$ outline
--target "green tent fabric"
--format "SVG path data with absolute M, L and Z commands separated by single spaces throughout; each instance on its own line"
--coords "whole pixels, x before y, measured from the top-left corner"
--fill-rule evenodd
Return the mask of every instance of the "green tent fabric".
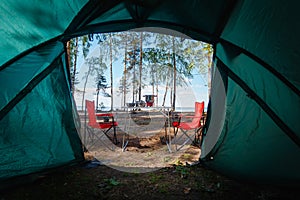
M 201 157 L 207 165 L 213 168 L 238 179 L 243 179 L 266 183 L 289 184 L 299 184 L 300 174 L 297 172 L 300 166 L 300 151 L 299 138 L 300 132 L 299 119 L 300 115 L 299 94 L 299 54 L 298 47 L 299 43 L 296 38 L 299 33 L 299 15 L 295 9 L 297 6 L 295 2 L 287 4 L 277 1 L 267 1 L 257 2 L 245 1 L 236 5 L 234 12 L 231 15 L 225 28 L 220 37 L 220 42 L 216 44 L 216 55 L 215 64 L 224 81 L 224 85 L 226 92 L 226 106 L 222 113 L 224 117 L 222 131 L 218 133 L 219 137 L 213 137 L 213 133 L 208 129 L 203 148 Z M 215 104 L 211 102 L 213 110 Z M 211 95 L 219 95 L 215 93 Z
M 74 121 L 73 112 L 68 83 L 66 77 L 65 56 L 63 44 L 54 42 L 46 46 L 38 49 L 23 57 L 1 71 L 0 77 L 1 81 L 0 89 L 1 91 L 1 119 L 0 123 L 1 131 L 1 136 L 0 143 L 1 149 L 0 154 L 2 159 L 0 164 L 1 180 L 5 180 L 7 178 L 45 170 L 54 167 L 75 162 L 83 159 L 82 150 Z
M 189 0 L 185 1 L 173 0 L 62 0 L 40 1 L 2 0 L 0 3 L 1 35 L 0 48 L 0 155 L 5 158 L 0 161 L 0 180 L 35 172 L 81 160 L 82 156 L 81 142 L 78 136 L 74 120 L 76 113 L 70 90 L 65 49 L 66 41 L 73 37 L 85 34 L 126 30 L 144 27 L 161 27 L 181 32 L 195 39 L 211 43 L 215 48 L 211 99 L 202 150 L 201 161 L 208 166 L 231 177 L 263 183 L 288 184 L 300 184 L 300 123 L 298 123 L 300 115 L 300 54 L 299 49 L 300 15 L 297 9 L 300 5 L 298 1 L 283 2 L 278 0 L 263 0 L 259 1 L 247 0 Z

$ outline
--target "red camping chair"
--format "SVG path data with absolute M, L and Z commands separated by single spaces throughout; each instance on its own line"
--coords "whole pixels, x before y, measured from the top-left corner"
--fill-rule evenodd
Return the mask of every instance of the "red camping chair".
M 90 147 L 94 145 L 97 141 L 91 136 L 94 136 L 101 142 L 105 145 L 112 150 L 114 150 L 114 147 L 110 148 L 105 142 L 100 139 L 105 135 L 109 138 L 108 133 L 112 128 L 113 130 L 113 136 L 112 140 L 114 144 L 118 143 L 116 135 L 116 126 L 118 126 L 118 124 L 114 119 L 114 115 L 111 113 L 95 113 L 95 110 L 94 101 L 92 101 L 86 100 L 86 105 L 88 116 L 89 121 L 86 127 L 90 137 L 88 138 L 90 139 L 92 143 Z M 96 130 L 101 130 L 102 134 L 96 134 Z
M 195 111 L 194 116 L 190 116 L 180 115 L 178 116 L 178 120 L 172 122 L 172 126 L 174 127 L 174 138 L 173 142 L 176 146 L 176 151 L 180 150 L 188 141 L 194 142 L 195 140 L 196 142 L 197 134 L 202 128 L 203 127 L 202 120 L 204 108 L 204 102 L 195 102 Z M 181 144 L 179 148 L 177 148 L 177 142 L 184 136 L 186 136 L 186 140 Z M 183 134 L 178 137 L 178 129 L 180 129 Z M 195 131 L 191 134 L 189 136 L 188 132 L 191 130 Z

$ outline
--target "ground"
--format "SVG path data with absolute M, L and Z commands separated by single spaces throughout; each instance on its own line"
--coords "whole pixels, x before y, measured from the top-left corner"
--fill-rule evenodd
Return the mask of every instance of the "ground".
M 41 177 L 32 183 L 15 187 L 0 193 L 1 200 L 18 199 L 75 199 L 79 200 L 100 199 L 192 199 L 228 199 L 232 200 L 237 199 L 241 199 L 245 200 L 252 199 L 265 200 L 270 199 L 299 199 L 300 195 L 297 188 L 286 188 L 245 183 L 239 182 L 223 176 L 200 165 L 186 166 L 176 165 L 159 169 L 148 173 L 131 173 L 119 171 L 103 165 L 92 167 L 86 163 L 76 166 L 65 168 Z
M 100 199 L 202 199 L 208 199 L 212 200 L 219 199 L 242 199 L 246 200 L 251 199 L 263 200 L 274 199 L 300 199 L 300 195 L 299 188 L 289 188 L 267 185 L 258 185 L 254 183 L 239 182 L 216 172 L 206 168 L 198 162 L 201 151 L 198 144 L 185 145 L 180 151 L 175 151 L 173 144 L 170 152 L 166 145 L 166 129 L 157 124 L 164 120 L 156 113 L 146 113 L 138 112 L 130 115 L 132 122 L 125 121 L 129 124 L 135 121 L 138 126 L 131 129 L 127 127 L 127 131 L 134 132 L 139 131 L 138 133 L 129 135 L 129 143 L 124 152 L 121 148 L 122 144 L 122 138 L 125 128 L 122 128 L 122 119 L 118 118 L 119 125 L 117 132 L 119 142 L 115 147 L 114 151 L 100 144 L 96 144 L 85 153 L 85 161 L 79 164 L 58 169 L 48 173 L 39 175 L 35 180 L 8 188 L 4 191 L 0 191 L 0 200 L 21 199 L 75 199 L 79 200 Z M 172 129 L 167 129 L 167 133 L 173 135 Z M 108 144 L 113 144 L 106 137 Z M 84 117 L 80 120 L 84 123 Z M 89 142 L 85 143 L 88 147 Z

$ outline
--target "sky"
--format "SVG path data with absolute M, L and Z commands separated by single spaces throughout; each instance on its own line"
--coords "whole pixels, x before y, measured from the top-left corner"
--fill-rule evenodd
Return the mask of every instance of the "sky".
M 207 106 L 208 101 L 208 97 L 207 78 L 205 74 L 200 74 L 195 69 L 192 73 L 194 78 L 188 80 L 189 84 L 185 87 L 177 87 L 176 104 L 176 110 L 182 108 L 188 110 L 193 110 L 195 101 L 205 101 Z M 124 53 L 120 53 L 120 58 L 113 62 L 114 90 L 114 108 L 122 107 L 122 96 L 116 92 L 119 86 L 119 81 L 122 76 L 124 64 L 122 62 Z M 83 77 L 87 71 L 88 67 L 84 60 L 81 54 L 78 59 L 77 65 L 78 71 L 78 79 L 80 83 L 75 85 L 77 90 L 83 91 L 84 80 Z M 94 100 L 96 101 L 96 84 L 93 77 L 89 77 L 85 95 L 85 99 Z M 163 96 L 165 89 L 164 85 L 159 85 L 158 101 L 158 105 L 156 104 L 155 106 L 162 106 Z M 93 44 L 90 49 L 88 57 L 97 56 L 100 54 L 98 45 Z M 100 94 L 98 103 L 103 103 L 105 107 L 110 108 L 110 98 L 104 96 Z M 74 95 L 77 107 L 80 109 L 82 104 L 82 93 L 77 91 Z M 152 94 L 152 87 L 149 86 L 142 89 L 142 95 Z M 110 79 L 109 68 L 104 74 L 107 80 L 107 84 L 110 85 Z M 165 106 L 170 107 L 170 98 L 169 100 L 170 93 L 168 92 L 166 101 Z M 130 92 L 127 94 L 127 98 L 126 102 L 132 102 L 132 95 Z M 110 93 L 110 89 L 107 89 L 106 92 Z M 142 100 L 146 101 L 144 98 Z M 109 63 L 106 64 L 109 66 Z

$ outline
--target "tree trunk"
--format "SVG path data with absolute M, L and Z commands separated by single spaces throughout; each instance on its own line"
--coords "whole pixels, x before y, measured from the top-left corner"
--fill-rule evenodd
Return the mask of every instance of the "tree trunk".
M 170 91 L 170 104 L 172 108 L 173 111 L 173 89 L 171 86 Z
M 78 45 L 78 37 L 76 37 L 75 42 L 75 47 L 74 58 L 74 62 L 73 71 L 71 83 L 72 84 L 71 86 L 73 94 L 74 96 L 75 94 L 75 83 L 76 77 L 77 65 L 77 61 Z
M 96 111 L 98 111 L 98 107 L 99 103 L 98 101 L 99 97 L 99 90 L 97 88 L 96 101 Z
M 142 54 L 143 56 L 142 50 L 143 36 L 143 32 L 140 32 L 140 54 L 139 69 L 139 89 L 138 87 L 139 93 L 139 101 L 141 101 L 141 96 L 142 80 Z
M 113 69 L 112 62 L 113 64 L 112 55 L 112 35 L 111 33 L 109 34 L 110 38 L 109 44 L 110 48 L 110 72 L 111 88 L 111 111 L 113 111 Z
M 132 62 L 131 62 L 133 66 L 132 65 L 133 69 L 133 77 L 132 88 L 133 92 L 132 90 L 133 94 L 132 94 L 133 96 L 133 102 L 131 103 L 135 103 L 136 97 L 135 99 L 136 91 L 136 71 L 135 67 L 136 63 L 135 50 L 133 50 L 133 57 Z
M 164 93 L 162 106 L 165 106 L 165 104 L 167 93 L 169 86 L 169 79 L 167 75 L 166 80 L 165 93 Z M 168 70 L 168 73 L 166 74 L 169 74 L 169 66 L 167 70 Z
M 153 77 L 152 90 L 152 95 L 154 95 L 155 89 L 155 84 L 154 79 Z
M 124 108 L 126 104 L 126 100 L 127 86 L 127 33 L 125 33 L 125 43 L 124 58 L 124 72 L 123 87 L 124 96 L 123 103 Z
M 86 87 L 88 80 L 88 79 L 90 72 L 90 67 L 89 67 L 85 81 L 83 90 L 82 101 L 82 111 L 84 111 L 84 107 L 85 93 Z
M 156 96 L 157 94 L 156 101 L 156 106 L 160 105 L 158 103 L 158 96 L 159 98 L 158 89 L 158 84 L 156 84 Z
M 158 103 L 158 96 L 159 98 L 158 89 L 159 85 L 158 84 L 158 75 L 159 74 L 155 73 L 155 77 L 156 91 L 156 106 L 160 105 Z M 155 65 L 156 67 L 156 63 L 155 61 Z
M 72 41 L 68 41 L 66 44 L 67 54 L 69 66 L 70 69 L 71 67 L 71 47 L 70 42 Z
M 211 83 L 212 73 L 211 75 L 212 71 L 211 69 L 212 65 L 212 60 L 210 55 L 208 54 L 207 53 L 208 67 L 208 95 L 210 98 L 211 92 Z
M 172 105 L 172 109 L 173 111 L 175 110 L 176 96 L 176 87 L 177 71 L 176 64 L 175 49 L 175 39 L 173 35 L 172 39 L 173 53 L 173 101 L 171 105 Z
M 153 65 L 151 65 L 152 75 L 152 79 L 153 83 L 152 84 L 152 95 L 154 95 L 155 90 L 155 86 L 157 81 L 156 74 L 158 73 L 154 73 L 154 69 Z M 154 66 L 156 67 L 156 62 L 154 62 Z
M 68 66 L 70 70 L 71 73 L 71 44 L 70 46 L 71 40 L 69 40 L 69 42 L 68 40 L 66 44 L 67 56 Z M 73 82 L 72 84 L 73 75 L 71 78 L 71 91 L 73 91 Z
M 168 88 L 168 83 L 167 81 L 165 88 L 165 92 L 163 98 L 162 106 L 165 106 L 165 102 L 167 94 Z

